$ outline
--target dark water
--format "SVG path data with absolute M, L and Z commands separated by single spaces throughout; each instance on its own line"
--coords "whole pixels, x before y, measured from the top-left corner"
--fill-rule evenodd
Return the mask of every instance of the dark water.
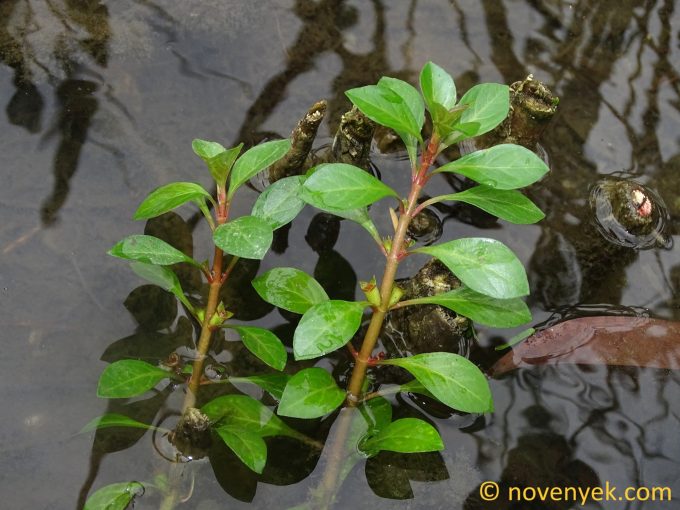
M 1 0 L 0 5 L 0 81 L 2 173 L 0 192 L 0 370 L 3 392 L 0 483 L 4 509 L 73 509 L 84 493 L 120 480 L 149 480 L 167 468 L 148 434 L 75 435 L 85 422 L 106 411 L 128 412 L 145 421 L 171 419 L 182 397 L 164 393 L 123 406 L 96 399 L 96 383 L 105 363 L 129 354 L 150 360 L 184 346 L 193 332 L 170 301 L 147 287 L 122 263 L 103 255 L 116 241 L 145 227 L 128 219 L 147 191 L 172 180 L 193 180 L 208 185 L 208 176 L 189 147 L 192 137 L 221 140 L 226 146 L 288 133 L 304 110 L 320 98 L 328 99 L 330 113 L 319 134 L 328 137 L 348 103 L 341 92 L 386 74 L 415 82 L 421 64 L 431 59 L 451 72 L 461 92 L 482 80 L 510 83 L 533 73 L 561 97 L 559 112 L 542 139 L 553 173 L 530 193 L 548 215 L 546 221 L 531 227 L 476 222 L 462 211 L 445 211 L 445 237 L 479 235 L 500 239 L 516 251 L 529 270 L 535 324 L 570 306 L 631 306 L 658 317 L 679 319 L 680 258 L 674 249 L 609 250 L 587 234 L 589 188 L 605 175 L 624 172 L 658 192 L 669 207 L 674 235 L 680 210 L 680 74 L 679 45 L 680 16 L 673 2 L 523 0 L 487 1 L 177 1 L 122 0 L 117 2 Z M 430 415 L 446 441 L 446 452 L 411 459 L 384 455 L 354 469 L 338 500 L 341 508 L 461 508 L 482 480 L 507 480 L 519 485 L 566 485 L 669 486 L 680 497 L 678 404 L 680 389 L 677 371 L 560 367 L 519 372 L 492 385 L 497 412 L 479 419 Z M 267 471 L 259 481 L 225 453 L 217 458 L 217 478 L 207 462 L 194 462 L 185 477 L 197 479 L 188 508 L 283 508 L 301 502 L 317 479 L 298 444 L 273 441 Z M 289 230 L 288 247 L 255 266 L 241 268 L 243 280 L 274 266 L 295 266 L 325 276 L 338 298 L 355 292 L 354 281 L 379 271 L 380 258 L 360 230 L 344 223 L 335 250 L 316 254 L 304 239 L 314 212 L 306 210 Z M 175 236 L 178 243 L 193 243 L 195 259 L 208 257 L 209 237 L 191 210 L 181 210 L 184 220 L 147 225 L 147 231 Z M 241 303 L 239 317 L 290 334 L 286 320 L 241 290 L 231 298 Z M 373 160 L 387 182 L 396 184 L 408 169 L 395 157 L 376 154 Z M 245 369 L 237 343 L 218 345 L 215 360 L 234 370 Z M 587 508 L 678 508 L 671 502 L 609 502 Z M 407 397 L 394 402 L 396 415 L 426 413 Z M 234 207 L 236 215 L 249 211 L 257 193 L 244 189 Z M 500 333 L 482 328 L 478 334 L 482 347 L 493 345 Z M 424 260 L 412 259 L 401 268 L 401 277 L 414 273 Z M 182 276 L 190 290 L 201 292 L 191 272 Z M 158 500 L 144 497 L 135 508 L 155 508 Z M 404 498 L 397 502 L 374 495 Z M 377 226 L 387 229 L 384 215 Z

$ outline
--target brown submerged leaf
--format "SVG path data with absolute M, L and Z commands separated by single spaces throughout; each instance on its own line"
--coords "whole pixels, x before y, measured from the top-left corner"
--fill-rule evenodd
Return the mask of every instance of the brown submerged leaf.
M 606 316 L 594 316 L 569 320 L 538 332 L 528 338 L 496 362 L 489 372 L 494 378 L 515 369 L 537 365 L 568 363 L 572 364 L 632 366 L 667 369 L 680 369 L 680 322 L 638 317 Z

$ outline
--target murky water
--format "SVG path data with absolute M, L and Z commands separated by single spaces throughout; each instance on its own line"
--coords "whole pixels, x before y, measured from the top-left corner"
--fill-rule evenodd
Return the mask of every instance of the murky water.
M 207 174 L 190 149 L 191 138 L 219 139 L 227 146 L 287 134 L 308 106 L 322 98 L 329 100 L 329 115 L 319 135 L 328 137 L 349 104 L 342 92 L 386 74 L 415 82 L 421 64 L 431 59 L 451 72 L 461 92 L 479 81 L 514 82 L 532 72 L 562 98 L 558 113 L 542 139 L 553 173 L 530 192 L 548 216 L 542 223 L 530 227 L 476 221 L 465 209 L 442 210 L 444 237 L 478 235 L 493 237 L 511 246 L 529 269 L 535 323 L 577 305 L 618 305 L 646 309 L 650 315 L 679 320 L 680 257 L 676 249 L 635 250 L 604 245 L 590 223 L 589 188 L 606 175 L 624 173 L 657 192 L 669 207 L 671 235 L 676 234 L 680 209 L 680 95 L 679 14 L 673 2 L 525 0 L 476 1 L 175 1 L 122 0 L 117 2 L 3 0 L 0 4 L 0 116 L 3 182 L 0 191 L 0 336 L 4 348 L 0 360 L 4 411 L 0 435 L 2 508 L 76 509 L 84 494 L 112 482 L 149 479 L 166 465 L 148 433 L 75 435 L 84 423 L 106 411 L 124 411 L 144 421 L 172 419 L 180 398 L 167 392 L 123 405 L 95 398 L 96 381 L 106 363 L 126 355 L 150 359 L 184 348 L 193 328 L 163 295 L 145 286 L 125 265 L 103 254 L 120 238 L 145 229 L 129 217 L 148 191 L 171 180 L 194 180 L 208 186 Z M 521 371 L 492 384 L 497 412 L 479 420 L 437 412 L 405 397 L 394 400 L 396 415 L 426 415 L 435 422 L 447 444 L 445 453 L 411 457 L 383 454 L 352 471 L 339 498 L 340 508 L 475 508 L 476 485 L 487 479 L 513 485 L 566 485 L 667 486 L 680 496 L 678 432 L 679 373 L 670 371 L 562 366 Z M 266 474 L 256 478 L 224 451 L 207 462 L 195 462 L 185 477 L 196 482 L 188 508 L 284 508 L 301 502 L 318 479 L 313 464 L 296 443 L 272 441 Z M 290 265 L 318 274 L 336 298 L 354 294 L 357 281 L 378 272 L 380 257 L 360 230 L 343 222 L 336 247 L 315 252 L 304 239 L 314 211 L 306 210 L 263 264 L 240 268 L 242 282 L 271 267 Z M 208 257 L 209 237 L 188 208 L 178 217 L 145 228 L 192 246 L 197 259 Z M 255 320 L 289 338 L 292 328 L 281 315 L 242 290 L 230 296 L 240 307 L 239 320 Z M 373 160 L 386 182 L 397 186 L 406 169 L 398 157 L 376 154 Z M 237 343 L 218 344 L 215 360 L 235 370 L 245 369 Z M 590 508 L 676 508 L 672 502 L 609 502 Z M 234 207 L 236 215 L 249 211 L 257 193 L 244 189 Z M 478 333 L 482 347 L 494 345 L 500 333 L 482 328 Z M 401 277 L 414 273 L 424 261 L 414 258 L 401 267 Z M 182 275 L 188 289 L 201 292 L 194 274 Z M 157 500 L 144 496 L 135 508 L 156 508 Z M 344 370 L 342 355 L 321 365 Z M 377 226 L 386 230 L 389 220 L 382 214 Z M 569 508 L 568 504 L 532 508 Z

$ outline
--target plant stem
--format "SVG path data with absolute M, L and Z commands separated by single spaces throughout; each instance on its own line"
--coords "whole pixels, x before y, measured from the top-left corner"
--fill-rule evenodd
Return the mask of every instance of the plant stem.
M 193 362 L 192 373 L 182 407 L 182 415 L 189 408 L 195 406 L 204 368 L 204 363 L 209 349 L 214 327 L 210 325 L 210 321 L 217 309 L 220 290 L 237 261 L 237 257 L 233 257 L 224 275 L 222 271 L 224 254 L 222 250 L 216 246 L 215 248 L 212 269 L 210 276 L 210 286 L 206 308 L 200 336 L 198 342 L 196 356 Z M 160 510 L 171 510 L 176 506 L 178 498 L 178 489 L 184 464 L 174 464 L 169 477 L 169 490 L 165 495 L 160 505 Z M 227 222 L 229 211 L 229 207 L 224 190 L 218 188 L 218 206 L 216 210 L 216 217 L 218 226 Z
M 405 243 L 408 227 L 416 212 L 421 191 L 428 179 L 427 172 L 437 156 L 439 140 L 433 137 L 422 155 L 420 168 L 412 176 L 412 184 L 405 210 L 401 211 L 381 282 L 380 292 L 381 304 L 374 311 L 353 369 L 348 386 L 346 405 L 354 409 L 362 400 L 362 389 L 371 357 L 388 311 L 398 265 L 405 253 Z M 352 419 L 359 413 L 352 409 L 342 409 L 339 415 L 330 446 L 330 451 L 324 475 L 319 488 L 320 508 L 329 508 L 333 503 L 339 480 L 340 469 L 347 449 L 347 438 Z

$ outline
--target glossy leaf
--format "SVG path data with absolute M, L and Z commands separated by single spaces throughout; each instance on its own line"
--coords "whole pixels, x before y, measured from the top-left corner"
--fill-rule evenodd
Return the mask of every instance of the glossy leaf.
M 305 312 L 294 333 L 293 348 L 296 360 L 316 358 L 333 351 L 345 345 L 354 335 L 359 328 L 362 320 L 364 304 L 356 302 L 337 300 L 329 300 L 315 305 Z
M 449 352 L 433 352 L 424 354 L 417 354 L 408 358 L 401 358 L 391 359 L 379 362 L 384 365 L 394 365 L 408 370 L 432 395 L 445 404 L 455 409 L 469 413 L 483 413 L 493 411 L 493 402 L 488 382 L 482 372 L 476 365 L 466 358 Z
M 531 184 L 537 181 L 546 174 L 549 170 L 545 163 L 535 154 L 522 146 L 511 144 L 502 144 L 487 149 L 479 150 L 438 168 L 434 173 L 445 172 L 450 172 L 463 175 L 481 184 L 487 185 L 492 188 L 504 190 L 520 188 Z
M 316 280 L 304 272 L 294 268 L 275 268 L 252 280 L 252 285 L 260 296 L 266 301 L 280 308 L 299 314 L 303 314 L 314 305 L 329 300 L 328 295 Z
M 315 171 L 307 178 L 302 188 L 302 200 L 322 210 L 328 210 L 332 213 L 336 210 L 350 210 L 367 206 L 387 196 L 398 196 L 395 191 L 365 171 L 352 165 L 341 163 L 330 163 L 317 166 Z
M 220 144 L 216 142 L 209 141 L 198 139 L 194 139 L 192 142 L 192 148 L 195 154 L 205 161 L 207 161 L 226 151 L 226 148 Z
M 287 361 L 287 351 L 279 338 L 269 330 L 257 327 L 249 326 L 229 326 L 239 333 L 244 344 L 248 350 L 265 363 L 271 367 L 280 371 L 284 369 Z
M 436 304 L 447 308 L 478 323 L 493 327 L 506 328 L 515 327 L 531 321 L 531 314 L 525 303 L 520 298 L 506 299 L 498 299 L 478 293 L 466 287 L 459 288 L 434 296 L 418 298 L 408 301 L 414 304 Z
M 419 248 L 414 251 L 428 254 L 434 256 L 447 266 L 466 286 L 479 293 L 500 299 L 509 299 L 526 295 L 530 292 L 526 274 L 524 268 L 513 252 L 502 243 L 496 240 L 484 238 L 462 238 L 442 244 Z
M 132 481 L 110 484 L 99 489 L 88 498 L 84 506 L 84 510 L 126 510 L 134 498 L 143 494 L 144 488 L 142 484 L 138 482 Z
M 158 188 L 149 194 L 140 205 L 134 215 L 134 219 L 137 220 L 153 218 L 172 210 L 190 201 L 200 202 L 205 203 L 205 199 L 212 200 L 211 196 L 203 187 L 198 184 L 187 182 L 174 182 Z
M 113 413 L 109 413 L 95 418 L 85 425 L 79 432 L 83 433 L 99 429 L 115 427 L 124 427 L 137 428 L 151 430 L 164 430 L 157 427 L 140 422 L 124 415 Z
M 416 89 L 406 82 L 396 79 L 388 77 L 384 77 L 379 80 L 378 85 L 380 87 L 389 89 L 401 97 L 412 116 L 419 129 L 417 134 L 405 131 L 396 130 L 398 134 L 404 143 L 412 166 L 415 166 L 417 157 L 418 143 L 423 141 L 420 132 L 424 123 L 424 103 L 422 98 Z
M 144 235 L 132 235 L 122 240 L 109 250 L 108 254 L 122 259 L 133 260 L 145 263 L 159 265 L 171 265 L 176 263 L 185 262 L 189 263 L 200 268 L 200 264 L 190 257 L 181 252 L 162 240 L 152 236 Z
M 427 62 L 420 72 L 420 87 L 424 98 L 429 110 L 433 115 L 433 105 L 436 104 L 443 106 L 447 111 L 455 106 L 457 97 L 455 84 L 453 78 L 443 69 L 432 62 Z
M 242 428 L 253 431 L 262 437 L 279 436 L 286 436 L 300 439 L 306 437 L 287 425 L 266 406 L 260 402 L 246 395 L 229 394 L 218 397 L 207 403 L 200 410 L 218 427 L 224 426 Z
M 139 276 L 169 292 L 173 293 L 193 314 L 194 312 L 194 306 L 185 295 L 178 278 L 173 270 L 168 267 L 139 262 L 131 262 L 131 269 Z
M 227 426 L 223 426 L 216 429 L 217 434 L 246 466 L 256 473 L 261 474 L 266 463 L 267 455 L 267 446 L 263 439 L 258 434 L 247 429 Z
M 465 358 L 456 354 L 443 352 L 436 352 L 416 355 L 406 358 L 383 360 L 381 364 L 393 365 L 401 367 L 409 371 L 429 392 L 446 405 L 458 410 L 471 413 L 481 413 L 493 411 L 493 402 L 487 379 L 477 366 Z
M 278 415 L 300 418 L 317 418 L 329 413 L 341 405 L 345 398 L 345 392 L 339 388 L 330 374 L 323 369 L 314 367 L 302 370 L 291 377 L 283 393 L 278 410 Z
M 253 207 L 252 211 L 252 215 L 268 222 L 272 229 L 277 229 L 293 220 L 299 213 L 303 209 L 306 204 L 301 197 L 301 191 L 305 178 L 302 176 L 292 176 L 281 179 L 270 185 L 260 194 Z
M 383 450 L 405 453 L 413 453 L 439 451 L 444 449 L 444 444 L 437 430 L 430 424 L 422 420 L 414 418 L 403 418 L 393 422 L 362 443 L 360 447 L 363 451 L 373 453 Z
M 448 145 L 473 136 L 479 136 L 493 129 L 507 117 L 509 110 L 509 87 L 505 85 L 492 83 L 486 83 L 474 86 L 460 98 L 459 105 L 464 105 L 468 107 L 460 118 L 461 125 L 475 126 L 473 130 L 460 129 L 461 133 L 445 141 Z
M 172 374 L 160 368 L 140 360 L 127 359 L 115 362 L 107 366 L 100 377 L 97 390 L 97 396 L 101 398 L 125 398 L 137 396 L 153 388 L 161 381 L 172 376 Z
M 280 159 L 287 153 L 291 146 L 290 140 L 286 139 L 266 142 L 251 148 L 247 151 L 237 160 L 232 169 L 228 194 L 230 199 L 238 188 L 259 172 L 265 169 Z
M 270 247 L 273 240 L 273 232 L 269 223 L 264 220 L 254 216 L 242 216 L 234 220 L 220 226 L 213 232 L 213 240 L 216 245 L 225 252 L 229 254 L 244 258 L 253 259 L 262 259 Z
M 411 109 L 404 99 L 391 88 L 384 86 L 370 85 L 349 90 L 345 93 L 352 103 L 366 116 L 377 123 L 390 128 L 400 133 L 406 133 L 420 139 L 422 126 L 414 116 Z
M 464 191 L 440 197 L 444 200 L 451 200 L 464 202 L 475 206 L 499 218 L 515 224 L 533 224 L 543 219 L 545 215 L 532 201 L 516 190 L 509 190 L 495 189 L 485 185 L 481 185 Z
M 206 163 L 213 178 L 218 186 L 225 187 L 227 177 L 243 146 L 243 142 L 235 147 L 228 150 L 218 143 L 195 139 L 192 143 L 192 147 L 195 153 Z
M 258 385 L 263 390 L 271 394 L 276 400 L 280 400 L 286 385 L 290 378 L 289 374 L 279 373 L 271 373 L 245 377 L 231 377 L 227 380 L 233 384 L 246 383 Z

